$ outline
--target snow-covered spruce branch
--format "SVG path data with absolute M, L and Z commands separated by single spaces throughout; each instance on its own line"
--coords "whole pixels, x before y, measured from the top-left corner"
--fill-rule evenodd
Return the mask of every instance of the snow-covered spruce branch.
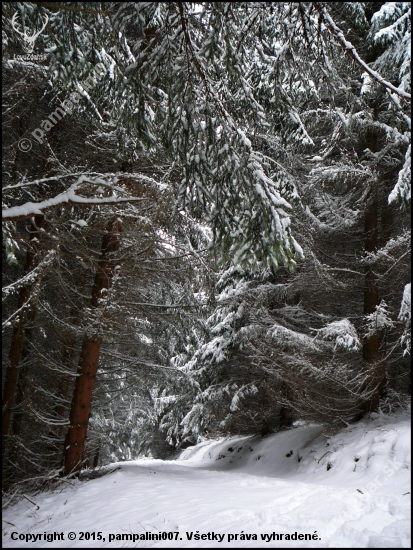
M 411 129 L 411 118 L 409 117 L 405 113 L 401 111 L 401 107 L 397 97 L 393 94 L 391 92 L 388 88 L 387 93 L 390 99 L 394 105 L 397 111 L 402 117 L 406 123 L 409 129 Z
M 41 347 L 32 342 L 31 345 L 33 351 L 36 355 L 37 358 L 43 360 L 48 365 L 48 369 L 52 372 L 63 375 L 66 377 L 71 377 L 76 378 L 80 375 L 76 372 L 67 367 L 62 367 L 62 363 L 55 360 L 53 358 L 50 354 L 46 354 L 41 352 Z M 55 395 L 54 397 L 55 401 L 56 399 Z M 40 388 L 35 388 L 38 390 Z
M 124 191 L 121 187 L 117 187 L 101 179 L 103 176 L 107 178 L 115 178 L 114 182 L 122 178 L 132 179 L 141 182 L 163 187 L 165 184 L 160 183 L 151 177 L 141 173 L 140 174 L 125 172 L 108 173 L 83 171 L 81 172 L 72 172 L 61 174 L 57 174 L 46 178 L 42 178 L 30 181 L 23 181 L 19 183 L 10 185 L 3 187 L 3 192 L 7 190 L 31 186 L 36 186 L 41 184 L 69 178 L 79 177 L 90 178 L 101 178 L 98 180 L 94 181 L 91 179 L 87 181 L 90 183 L 95 183 L 96 185 L 109 187 L 114 190 Z
M 190 378 L 190 375 L 183 370 L 173 367 L 147 361 L 143 359 L 128 359 L 128 367 L 130 368 L 131 366 L 140 365 L 153 369 L 157 369 L 171 371 L 175 374 L 186 377 L 186 378 Z M 113 358 L 118 359 L 125 361 L 125 355 L 118 354 L 105 350 L 105 355 Z
M 182 29 L 187 47 L 188 47 L 192 57 L 192 61 L 201 79 L 204 84 L 207 95 L 211 95 L 210 87 L 208 83 L 206 75 L 196 54 L 187 26 L 186 19 L 182 2 L 177 2 L 178 9 L 179 11 Z M 221 107 L 220 102 L 218 104 L 225 119 L 227 118 L 227 114 Z
M 55 256 L 55 251 L 50 251 L 46 256 L 34 269 L 21 278 L 14 282 L 2 288 L 2 301 L 3 301 L 18 290 L 23 286 L 33 283 L 37 280 L 44 275 L 45 268 L 54 260 Z
M 43 415 L 30 403 L 29 406 L 30 410 L 34 417 L 35 418 L 39 421 L 49 426 L 55 426 L 53 427 L 61 426 L 66 427 L 70 424 L 69 423 L 67 419 L 54 419 L 54 418 Z M 52 397 L 56 397 L 54 396 L 52 395 Z
M 70 186 L 68 190 L 50 199 L 38 202 L 27 202 L 22 205 L 4 209 L 2 211 L 2 222 L 16 221 L 29 218 L 35 215 L 40 215 L 47 211 L 66 204 L 70 204 L 80 206 L 89 206 L 140 202 L 149 199 L 146 197 L 106 197 L 101 198 L 97 197 L 90 198 L 79 196 L 76 192 L 80 184 L 85 182 L 95 184 L 100 184 L 107 185 L 107 182 L 103 182 L 90 180 L 85 176 L 81 176 L 76 183 Z M 115 187 L 109 186 L 113 189 Z
M 387 89 L 392 91 L 407 101 L 411 101 L 411 94 L 396 87 L 371 68 L 359 55 L 355 47 L 351 42 L 347 40 L 342 30 L 340 29 L 324 7 L 318 2 L 312 2 L 313 6 L 318 12 L 327 25 L 328 29 L 337 40 L 341 47 L 354 59 L 356 63 L 364 69 L 374 80 Z
M 37 2 L 36 5 L 44 7 L 50 9 L 65 10 L 96 15 L 108 15 L 108 16 L 117 14 L 116 12 L 105 10 L 96 10 L 82 7 L 78 7 L 66 5 L 50 2 Z
M 196 308 L 209 305 L 207 303 L 201 304 L 178 304 L 180 303 L 172 304 L 165 304 L 145 303 L 125 301 L 122 303 L 128 306 L 146 307 L 150 307 L 168 309 L 191 308 Z
M 41 279 L 44 273 L 43 269 L 40 276 L 37 279 L 33 288 L 31 294 L 27 300 L 2 323 L 2 330 L 4 330 L 8 327 L 12 326 L 12 324 L 16 318 L 21 318 L 21 316 L 24 316 L 28 309 L 30 307 L 34 300 L 36 300 L 38 295 L 41 283 Z

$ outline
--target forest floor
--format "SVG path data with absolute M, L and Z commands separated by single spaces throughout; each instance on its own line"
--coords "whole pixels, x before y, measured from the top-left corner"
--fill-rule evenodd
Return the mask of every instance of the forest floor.
M 329 548 L 410 548 L 410 411 L 392 415 L 375 414 L 370 418 L 334 433 L 321 426 L 300 424 L 291 429 L 264 437 L 242 437 L 208 441 L 187 449 L 175 460 L 142 459 L 111 465 L 113 473 L 88 481 L 75 481 L 74 486 L 31 497 L 36 506 L 25 499 L 4 511 L 3 518 L 3 547 L 149 548 L 154 547 L 289 548 Z M 49 534 L 50 542 L 43 539 Z

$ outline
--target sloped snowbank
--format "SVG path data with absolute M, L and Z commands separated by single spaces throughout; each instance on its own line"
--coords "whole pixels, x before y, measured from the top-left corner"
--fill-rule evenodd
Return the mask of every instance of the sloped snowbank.
M 368 421 L 360 422 L 341 430 L 336 433 L 321 426 L 300 426 L 266 437 L 234 438 L 213 443 L 209 441 L 183 451 L 179 457 L 179 461 L 199 467 L 216 470 L 235 471 L 241 469 L 252 474 L 304 480 L 308 482 L 350 487 L 365 488 L 365 493 L 374 492 L 378 489 L 405 492 L 410 490 L 406 483 L 411 461 L 410 436 L 410 413 L 404 413 L 398 417 L 375 414 Z
M 338 547 L 347 548 L 410 547 L 410 413 L 390 416 L 379 415 L 335 433 L 328 432 L 322 426 L 299 426 L 265 438 L 243 437 L 204 442 L 181 453 L 177 460 L 169 461 L 144 459 L 117 464 L 121 469 L 104 477 L 87 482 L 80 482 L 62 492 L 39 495 L 34 499 L 39 509 L 24 500 L 4 512 L 3 545 L 7 547 L 178 547 L 220 547 L 224 548 L 249 547 Z M 10 540 L 26 534 L 38 535 L 63 532 L 64 540 Z M 151 540 L 161 532 L 178 540 Z M 81 531 L 90 533 L 88 541 L 79 539 Z M 76 534 L 76 540 L 68 540 L 69 531 Z M 314 536 L 318 539 L 305 540 L 303 535 Z M 197 533 L 205 539 L 196 540 Z

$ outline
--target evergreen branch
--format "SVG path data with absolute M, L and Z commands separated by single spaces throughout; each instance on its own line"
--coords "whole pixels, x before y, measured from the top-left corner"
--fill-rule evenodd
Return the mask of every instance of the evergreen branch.
M 51 2 L 35 2 L 36 5 L 47 8 L 52 9 L 60 9 L 68 11 L 73 11 L 77 12 L 94 14 L 99 15 L 114 15 L 117 13 L 112 11 L 97 10 L 93 10 L 88 8 L 84 8 L 66 5 L 63 5 Z
M 36 215 L 42 214 L 47 211 L 66 204 L 70 204 L 80 206 L 90 206 L 125 203 L 134 203 L 148 200 L 148 197 L 121 197 L 89 198 L 80 196 L 76 194 L 77 187 L 86 181 L 95 185 L 97 182 L 87 180 L 86 176 L 81 176 L 76 183 L 70 186 L 68 190 L 50 199 L 39 202 L 27 202 L 22 205 L 4 209 L 2 211 L 2 221 L 7 222 L 30 218 Z M 103 186 L 106 182 L 101 182 Z
M 91 199 L 74 195 L 77 198 L 68 198 L 67 193 L 63 193 L 51 199 L 37 203 L 29 202 L 23 205 L 6 209 L 2 211 L 2 222 L 19 221 L 17 220 L 28 219 L 36 215 L 42 214 L 47 211 L 67 204 L 75 205 L 80 207 L 85 206 L 85 207 L 101 205 L 110 205 L 124 203 L 134 203 L 148 200 L 145 198 L 138 198 L 134 197 L 128 198 L 97 198 Z
M 383 78 L 380 74 L 375 71 L 361 58 L 353 44 L 345 38 L 343 31 L 338 27 L 325 8 L 317 2 L 312 2 L 313 7 L 318 11 L 322 18 L 326 23 L 328 28 L 331 33 L 337 40 L 341 47 L 354 59 L 356 63 L 364 69 L 374 80 L 387 89 L 392 91 L 407 101 L 411 101 L 411 94 L 396 87 L 388 81 Z
M 182 28 L 186 42 L 192 55 L 191 55 L 193 63 L 201 79 L 204 84 L 207 96 L 211 97 L 212 96 L 210 88 L 208 82 L 207 78 L 196 55 L 194 47 L 190 36 L 188 30 L 184 13 L 183 4 L 182 2 L 176 2 L 179 10 Z M 213 94 L 216 101 L 219 109 L 226 122 L 228 122 L 233 125 L 232 121 L 229 120 L 229 116 L 227 112 L 226 112 L 218 99 L 215 94 Z

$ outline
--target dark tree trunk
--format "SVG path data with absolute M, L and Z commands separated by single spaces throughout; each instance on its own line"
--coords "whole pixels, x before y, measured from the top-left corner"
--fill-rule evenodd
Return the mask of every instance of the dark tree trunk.
M 376 275 L 372 266 L 366 267 L 364 298 L 364 313 L 365 315 L 374 313 L 379 303 L 379 298 Z M 364 339 L 363 348 L 363 360 L 368 368 L 379 362 L 380 356 L 379 350 L 381 339 L 381 334 L 377 332 L 373 335 Z M 367 213 L 365 226 L 367 235 L 366 246 L 366 252 L 374 252 L 377 247 L 377 201 Z M 378 408 L 382 374 L 379 371 L 380 367 L 373 369 L 374 373 L 372 377 L 371 383 L 374 389 L 372 396 L 366 404 L 366 412 L 372 412 Z
M 380 391 L 384 377 L 380 371 L 380 366 L 374 369 L 374 365 L 379 362 L 380 356 L 379 347 L 380 349 L 381 334 L 377 332 L 373 335 L 364 339 L 363 348 L 363 360 L 367 368 L 372 369 L 372 377 L 370 381 L 370 385 L 373 392 L 365 407 L 366 412 L 371 412 L 377 409 L 379 404 Z M 379 192 L 378 188 L 379 182 L 377 181 L 372 183 L 371 195 L 369 198 L 369 204 L 365 216 L 365 223 L 364 227 L 365 235 L 365 254 L 374 253 L 378 250 L 379 238 L 378 213 Z M 364 316 L 376 312 L 376 308 L 379 304 L 379 294 L 377 276 L 374 269 L 374 265 L 367 265 L 365 275 L 364 300 Z M 373 152 L 376 152 L 378 148 L 378 139 L 376 131 L 372 130 L 368 140 L 369 149 Z
M 282 406 L 279 413 L 279 424 L 280 428 L 284 428 L 289 427 L 291 426 L 294 420 L 293 419 L 292 411 L 289 407 L 283 406 Z
M 18 384 L 23 390 L 25 386 L 25 377 L 27 373 L 26 369 L 21 370 L 19 366 L 25 339 L 25 326 L 27 319 L 33 315 L 33 304 L 30 300 L 35 283 L 31 282 L 23 285 L 19 293 L 18 308 L 20 310 L 13 329 L 9 357 L 9 361 L 6 372 L 3 392 L 2 411 L 2 457 L 5 454 L 7 437 L 9 432 L 13 406 Z M 37 234 L 36 229 L 40 228 L 43 222 L 43 216 L 35 216 L 35 224 L 32 228 L 31 239 L 31 248 L 26 252 L 25 273 L 29 273 L 35 266 L 38 261 L 38 254 L 35 246 L 33 240 Z
M 97 449 L 97 450 L 94 456 L 93 463 L 93 467 L 94 469 L 98 467 L 99 457 L 100 449 Z
M 84 336 L 78 370 L 72 402 L 69 420 L 70 424 L 65 441 L 63 475 L 79 474 L 82 466 L 82 457 L 84 453 L 86 436 L 89 419 L 94 384 L 97 372 L 102 339 L 97 329 L 95 334 Z M 115 266 L 108 255 L 117 251 L 119 247 L 121 226 L 119 221 L 113 221 L 108 224 L 102 243 L 102 250 L 95 278 L 94 286 L 92 292 L 91 308 L 96 311 L 99 307 L 99 301 L 110 287 L 113 277 Z
M 67 334 L 62 355 L 62 363 L 67 370 L 67 374 L 63 374 L 60 380 L 57 394 L 58 400 L 59 400 L 54 409 L 55 415 L 62 418 L 65 416 L 68 405 L 66 401 L 71 388 L 72 374 L 75 371 L 77 355 L 76 342 L 77 337 L 76 330 L 79 326 L 79 310 L 73 309 L 70 314 L 71 322 L 74 328 Z
M 16 436 L 20 435 L 26 400 L 27 377 L 29 369 L 30 353 L 30 345 L 32 337 L 32 326 L 35 316 L 35 312 L 32 308 L 29 313 L 29 317 L 27 320 L 24 335 L 24 340 L 22 350 L 20 366 L 20 371 L 17 384 L 17 389 L 15 401 L 12 429 L 12 434 Z

